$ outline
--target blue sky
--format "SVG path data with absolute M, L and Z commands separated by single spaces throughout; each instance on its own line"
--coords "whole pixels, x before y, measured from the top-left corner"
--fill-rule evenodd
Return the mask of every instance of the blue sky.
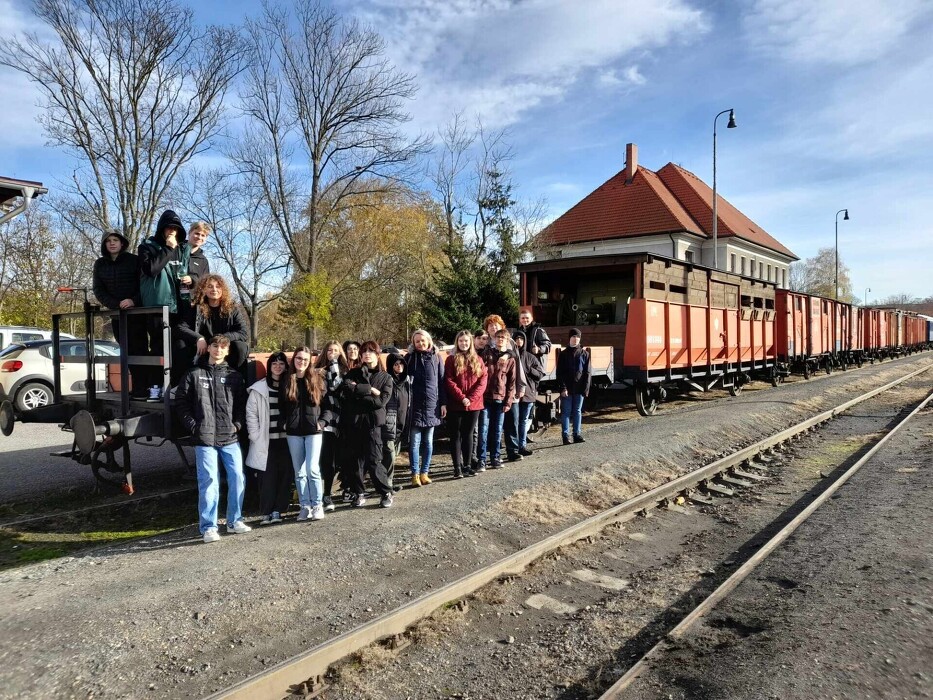
M 834 241 L 834 212 L 847 206 L 852 220 L 840 223 L 840 254 L 852 270 L 854 291 L 859 297 L 870 286 L 870 300 L 901 292 L 922 296 L 933 295 L 933 231 L 930 193 L 933 189 L 933 41 L 933 3 L 923 0 L 759 0 L 704 2 L 685 0 L 343 0 L 335 6 L 377 26 L 386 39 L 391 59 L 402 69 L 417 74 L 421 90 L 410 106 L 413 129 L 433 131 L 457 110 L 480 115 L 489 126 L 509 127 L 516 157 L 513 172 L 521 197 L 546 196 L 555 217 L 622 168 L 626 142 L 638 143 L 640 164 L 656 170 L 671 160 L 711 183 L 712 117 L 722 109 L 735 107 L 739 129 L 719 131 L 718 191 L 804 259 Z M 73 167 L 59 151 L 46 147 L 37 123 L 37 92 L 21 77 L 1 68 L 0 169 L 4 175 L 40 180 L 53 187 Z M 202 0 L 192 7 L 203 22 L 234 22 L 257 11 L 258 2 Z M 0 27 L 6 33 L 28 28 L 32 21 L 24 0 L 0 0 Z

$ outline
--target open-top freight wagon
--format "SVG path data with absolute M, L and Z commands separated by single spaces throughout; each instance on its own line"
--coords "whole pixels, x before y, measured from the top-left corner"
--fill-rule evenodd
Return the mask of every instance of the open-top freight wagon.
M 778 382 L 774 328 L 776 284 L 650 254 L 630 254 L 533 261 L 519 265 L 522 305 L 531 309 L 537 321 L 543 325 L 556 342 L 565 339 L 571 327 L 583 328 L 583 342 L 596 353 L 607 347 L 611 349 L 615 382 L 634 387 L 638 410 L 644 415 L 652 415 L 670 387 L 707 391 L 719 385 L 735 394 L 755 375 Z

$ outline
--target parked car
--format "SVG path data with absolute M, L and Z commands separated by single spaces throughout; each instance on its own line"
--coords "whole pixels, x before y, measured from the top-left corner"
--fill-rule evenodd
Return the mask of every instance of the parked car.
M 21 343 L 26 341 L 39 340 L 51 340 L 53 331 L 34 327 L 20 326 L 0 326 L 0 348 L 4 348 L 14 343 Z M 60 338 L 65 339 L 74 339 L 74 336 L 66 333 L 60 333 Z
M 10 399 L 18 411 L 30 410 L 47 405 L 53 401 L 53 373 L 52 340 L 27 340 L 12 344 L 0 350 L 0 399 Z M 82 363 L 61 363 L 61 390 L 63 395 L 84 393 L 87 374 L 86 365 Z M 85 357 L 86 347 L 84 340 L 60 339 L 61 356 Z M 96 390 L 109 391 L 108 364 L 95 364 Z M 95 341 L 95 348 L 98 355 L 120 356 L 119 344 L 109 341 Z

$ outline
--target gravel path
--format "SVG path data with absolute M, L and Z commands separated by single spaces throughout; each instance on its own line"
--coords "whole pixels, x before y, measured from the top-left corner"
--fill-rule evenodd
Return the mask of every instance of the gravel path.
M 0 574 L 4 607 L 0 630 L 0 697 L 198 697 L 232 683 L 492 561 L 595 511 L 709 460 L 714 455 L 751 442 L 825 406 L 829 406 L 933 362 L 927 355 L 764 391 L 745 391 L 740 397 L 591 430 L 584 445 L 557 447 L 554 432 L 538 446 L 535 457 L 478 478 L 437 484 L 399 494 L 392 511 L 368 508 L 353 513 L 343 507 L 320 523 L 284 525 L 242 536 L 226 536 L 216 545 L 203 546 L 193 531 Z

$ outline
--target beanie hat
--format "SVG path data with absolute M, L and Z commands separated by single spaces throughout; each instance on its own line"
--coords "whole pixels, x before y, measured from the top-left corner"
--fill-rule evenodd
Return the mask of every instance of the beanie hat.
M 571 328 L 568 334 L 568 338 L 571 337 L 582 337 L 582 332 L 577 328 Z

